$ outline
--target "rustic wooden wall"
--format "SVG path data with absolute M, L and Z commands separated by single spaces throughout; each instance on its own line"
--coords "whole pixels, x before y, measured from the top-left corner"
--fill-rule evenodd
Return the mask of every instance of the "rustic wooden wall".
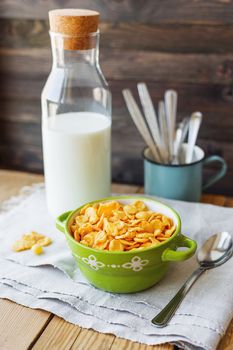
M 166 88 L 176 88 L 179 94 L 179 116 L 184 116 L 195 110 L 201 110 L 205 117 L 200 134 L 199 143 L 208 153 L 222 154 L 230 166 L 227 176 L 210 191 L 217 193 L 233 194 L 233 11 L 233 0 L 81 0 L 53 0 L 49 1 L 37 0 L 1 0 L 0 5 L 1 46 L 0 63 L 0 104 L 1 108 L 0 119 L 0 167 L 42 172 L 42 162 L 40 124 L 40 94 L 51 65 L 51 59 L 47 15 L 48 10 L 61 7 L 82 7 L 101 11 L 101 63 L 104 73 L 110 84 L 113 96 L 113 180 L 134 183 L 142 183 L 143 179 L 141 152 L 144 145 L 127 112 L 121 93 L 122 87 L 128 87 L 134 90 L 138 81 L 144 81 L 148 84 L 154 100 L 158 102 Z M 213 169 L 205 173 L 212 173 Z

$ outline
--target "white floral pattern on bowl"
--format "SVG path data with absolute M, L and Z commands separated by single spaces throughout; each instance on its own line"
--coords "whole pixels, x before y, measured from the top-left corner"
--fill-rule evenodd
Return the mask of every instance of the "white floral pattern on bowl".
M 94 255 L 90 255 L 88 258 L 84 258 L 83 256 L 82 261 L 83 261 L 89 265 L 92 269 L 97 270 L 100 268 L 104 267 L 106 265 L 103 262 L 97 261 L 96 257 Z
M 141 271 L 145 265 L 146 265 L 150 262 L 147 260 L 143 260 L 139 257 L 138 256 L 134 256 L 131 260 L 131 262 L 124 263 L 122 266 L 124 268 L 129 269 L 133 269 L 131 270 L 138 272 L 136 271 Z
M 91 267 L 92 269 L 97 270 L 98 270 L 104 267 L 119 268 L 131 269 L 136 272 L 140 271 L 150 262 L 147 260 L 143 260 L 139 257 L 138 256 L 134 256 L 130 261 L 121 265 L 114 264 L 110 265 L 106 265 L 102 262 L 97 260 L 97 258 L 93 255 L 89 255 L 87 258 L 83 257 L 82 258 L 76 254 L 73 254 L 79 259 L 80 259 Z

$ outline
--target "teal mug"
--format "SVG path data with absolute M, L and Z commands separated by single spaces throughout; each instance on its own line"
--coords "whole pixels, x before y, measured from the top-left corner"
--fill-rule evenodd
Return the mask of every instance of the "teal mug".
M 161 197 L 180 200 L 196 202 L 200 200 L 202 190 L 204 190 L 211 186 L 222 178 L 226 173 L 227 169 L 227 165 L 225 161 L 222 157 L 216 155 L 212 155 L 206 158 L 204 152 L 200 147 L 196 146 L 195 145 L 192 163 L 188 164 L 171 165 L 155 163 L 149 148 L 146 148 L 143 153 L 144 161 L 144 179 L 145 193 L 149 195 L 155 195 Z M 220 163 L 220 169 L 203 184 L 202 177 L 203 179 L 203 166 L 208 165 L 214 163 Z M 187 144 L 184 144 L 181 150 L 181 159 L 183 159 L 187 148 Z

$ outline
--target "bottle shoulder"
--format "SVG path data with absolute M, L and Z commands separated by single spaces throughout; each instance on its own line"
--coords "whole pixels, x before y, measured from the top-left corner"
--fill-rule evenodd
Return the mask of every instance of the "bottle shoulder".
M 84 65 L 77 70 L 72 67 L 72 69 L 68 69 L 53 67 L 49 75 L 42 91 L 41 99 L 42 103 L 42 111 L 44 115 L 49 115 L 54 114 L 65 113 L 68 111 L 92 111 L 104 114 L 111 115 L 111 93 L 105 80 L 104 77 L 98 69 L 94 69 Z
M 56 95 L 65 90 L 77 90 L 81 91 L 81 89 L 96 89 L 96 88 L 105 90 L 110 93 L 109 87 L 107 82 L 100 68 L 98 67 L 95 68 L 86 66 L 83 65 L 78 71 L 75 67 L 68 69 L 60 68 L 56 67 L 52 69 L 49 75 L 42 91 L 42 96 L 51 92 Z

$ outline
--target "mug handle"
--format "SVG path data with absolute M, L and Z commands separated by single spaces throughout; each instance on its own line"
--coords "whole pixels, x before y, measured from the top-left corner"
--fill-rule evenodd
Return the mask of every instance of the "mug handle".
M 181 234 L 180 233 L 177 243 L 178 247 L 187 247 L 188 249 L 184 251 L 177 251 L 170 248 L 165 249 L 162 255 L 162 261 L 181 261 L 189 259 L 192 255 L 193 256 L 197 248 L 197 243 L 193 240 Z
M 69 212 L 66 212 L 57 217 L 56 222 L 56 228 L 62 232 L 63 233 L 65 233 L 65 228 L 66 222 L 68 217 L 72 211 L 67 211 Z
M 203 164 L 204 166 L 213 163 L 217 162 L 220 163 L 221 167 L 217 172 L 217 173 L 209 177 L 209 178 L 204 185 L 203 183 L 202 189 L 204 190 L 208 188 L 218 181 L 226 174 L 227 170 L 227 164 L 225 160 L 221 157 L 217 155 L 213 155 L 204 159 Z

